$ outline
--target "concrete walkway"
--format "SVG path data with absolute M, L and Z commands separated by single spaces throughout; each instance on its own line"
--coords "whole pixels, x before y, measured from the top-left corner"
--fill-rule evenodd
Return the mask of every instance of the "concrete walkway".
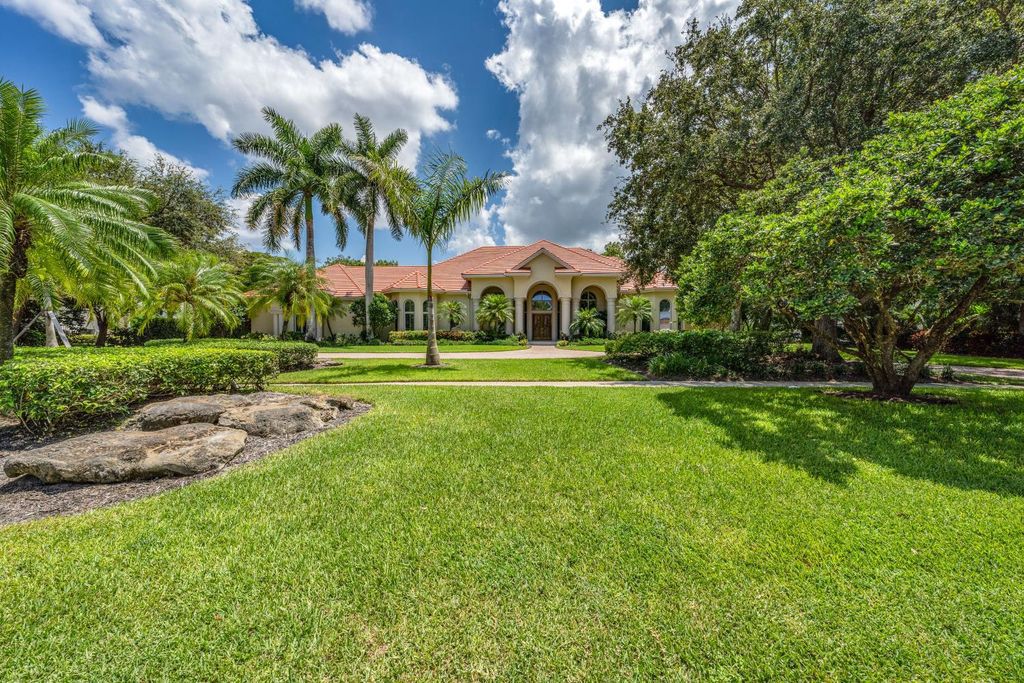
M 348 387 L 373 386 L 477 387 L 547 387 L 570 388 L 580 387 L 609 388 L 786 388 L 794 389 L 813 388 L 870 388 L 869 382 L 789 381 L 683 381 L 657 380 L 635 380 L 633 381 L 397 381 L 330 383 L 275 383 L 275 386 L 343 386 Z M 969 389 L 1019 389 L 1024 390 L 1024 386 L 997 386 L 990 384 L 964 383 L 951 384 L 939 383 L 917 384 L 917 389 L 936 388 Z
M 442 359 L 454 360 L 467 359 L 487 359 L 494 360 L 517 359 L 546 359 L 600 357 L 605 354 L 601 352 L 560 348 L 554 345 L 532 345 L 521 350 L 486 352 L 449 352 L 444 350 L 449 347 L 440 346 Z M 421 359 L 425 356 L 424 352 L 367 353 L 363 352 L 322 352 L 317 355 L 320 360 L 341 359 Z
M 1003 368 L 983 367 L 961 366 L 952 366 L 954 373 L 958 375 L 977 375 L 989 377 L 1015 380 L 1024 381 L 1024 369 L 1018 368 Z

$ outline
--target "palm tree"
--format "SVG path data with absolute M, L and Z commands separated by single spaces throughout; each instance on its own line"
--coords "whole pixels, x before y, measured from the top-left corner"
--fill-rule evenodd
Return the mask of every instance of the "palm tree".
M 27 276 L 31 261 L 46 257 L 70 277 L 91 278 L 98 267 L 106 267 L 133 278 L 153 269 L 148 258 L 169 250 L 174 243 L 165 233 L 135 220 L 149 211 L 153 195 L 141 189 L 114 185 L 102 186 L 84 180 L 92 173 L 115 162 L 110 155 L 96 152 L 88 144 L 96 129 L 78 121 L 46 134 L 41 123 L 44 111 L 41 97 L 33 90 L 22 90 L 7 81 L 0 81 L 0 363 L 13 357 L 15 297 L 19 282 Z
M 443 316 L 449 321 L 449 331 L 462 324 L 466 318 L 466 312 L 465 308 L 460 302 L 453 300 L 449 300 L 439 304 L 438 309 Z
M 331 311 L 334 298 L 323 289 L 327 281 L 305 265 L 286 259 L 277 259 L 259 263 L 254 266 L 253 278 L 256 295 L 250 300 L 249 307 L 250 311 L 257 311 L 273 304 L 280 305 L 284 319 L 290 319 L 294 316 L 297 326 L 305 325 L 312 311 L 319 319 L 326 318 Z
M 197 336 L 204 336 L 218 322 L 231 330 L 241 322 L 233 309 L 243 301 L 238 280 L 228 265 L 220 262 L 213 254 L 202 252 L 185 252 L 177 258 L 159 266 L 152 293 L 143 310 L 143 322 L 140 331 L 144 330 L 149 321 L 165 313 L 173 319 L 182 333 L 185 341 L 191 341 Z
M 577 316 L 572 322 L 570 326 L 570 331 L 578 337 L 596 337 L 602 334 L 606 325 L 595 308 L 582 308 L 577 312 Z
M 425 246 L 427 253 L 427 282 L 428 340 L 425 365 L 430 366 L 441 365 L 436 336 L 436 316 L 433 306 L 433 289 L 432 274 L 434 249 L 445 245 L 460 223 L 469 219 L 485 205 L 489 198 L 503 187 L 506 174 L 489 172 L 481 177 L 471 179 L 466 177 L 467 168 L 465 160 L 460 156 L 451 153 L 443 154 L 437 153 L 426 164 L 426 175 L 411 203 L 407 226 L 411 234 Z
M 621 324 L 626 324 L 632 321 L 634 329 L 634 333 L 638 331 L 638 321 L 651 321 L 653 317 L 652 305 L 649 299 L 639 295 L 633 295 L 624 299 L 621 303 L 617 315 L 617 321 Z
M 262 231 L 264 244 L 273 251 L 279 250 L 283 242 L 290 238 L 297 250 L 302 246 L 304 224 L 305 260 L 307 269 L 314 273 L 316 269 L 313 204 L 319 203 L 322 214 L 333 217 L 338 247 L 344 249 L 348 233 L 344 214 L 334 201 L 338 194 L 336 186 L 348 168 L 340 156 L 342 141 L 341 127 L 337 124 L 329 124 L 309 137 L 303 135 L 292 121 L 268 107 L 263 109 L 263 116 L 274 132 L 272 136 L 255 133 L 243 133 L 232 142 L 236 150 L 249 156 L 262 158 L 239 171 L 232 191 L 234 197 L 255 198 L 247 211 L 246 222 L 251 229 Z M 318 332 L 313 324 L 307 328 L 307 338 L 314 338 Z M 306 314 L 315 320 L 314 311 Z
M 511 301 L 503 294 L 489 294 L 481 299 L 479 307 L 476 314 L 477 320 L 482 327 L 494 333 L 501 327 L 513 320 L 514 310 Z
M 400 239 L 411 199 L 416 191 L 416 180 L 412 173 L 398 163 L 397 157 L 409 138 L 405 130 L 398 128 L 379 142 L 372 124 L 368 118 L 357 114 L 353 119 L 357 136 L 354 141 L 342 140 L 341 149 L 345 158 L 345 172 L 335 189 L 335 205 L 345 207 L 353 216 L 366 241 L 364 307 L 364 335 L 368 340 L 373 338 L 370 310 L 370 304 L 373 296 L 374 230 L 377 216 L 383 210 L 391 228 L 392 237 Z

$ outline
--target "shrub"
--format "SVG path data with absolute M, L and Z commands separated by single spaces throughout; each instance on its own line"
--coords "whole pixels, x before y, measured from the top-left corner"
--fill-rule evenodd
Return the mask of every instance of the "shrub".
M 698 331 L 639 333 L 626 335 L 607 342 L 607 353 L 613 359 L 624 359 L 646 362 L 656 356 L 677 353 L 706 359 L 710 365 L 716 365 L 740 371 L 769 356 L 783 352 L 783 339 L 764 333 L 737 333 L 708 330 Z
M 179 339 L 169 339 L 153 340 L 146 342 L 145 347 L 194 347 L 221 348 L 245 350 L 265 351 L 274 353 L 277 358 L 279 369 L 285 371 L 311 368 L 315 363 L 319 349 L 316 344 L 303 342 L 270 340 L 270 341 L 221 338 L 217 339 L 203 339 L 188 343 L 184 343 Z
M 271 352 L 190 345 L 176 348 L 92 349 L 50 349 L 19 353 L 15 359 L 0 365 L 0 411 L 17 417 L 28 425 L 50 429 L 79 420 L 104 419 L 127 414 L 133 405 L 148 399 L 181 394 L 263 389 L 269 379 L 278 373 L 277 357 Z

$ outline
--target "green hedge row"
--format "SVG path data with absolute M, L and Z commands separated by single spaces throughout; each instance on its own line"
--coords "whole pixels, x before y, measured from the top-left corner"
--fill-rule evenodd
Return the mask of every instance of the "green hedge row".
M 265 388 L 267 381 L 278 373 L 278 359 L 274 352 L 191 346 L 184 348 L 48 349 L 19 352 L 15 359 L 0 365 L 0 412 L 16 416 L 28 425 L 50 429 L 80 420 L 107 418 L 127 414 L 134 405 L 148 399 L 166 396 L 224 391 L 257 390 Z
M 608 341 L 606 345 L 607 355 L 613 359 L 640 361 L 646 362 L 655 357 L 671 354 L 677 354 L 702 359 L 707 363 L 740 371 L 760 362 L 767 357 L 784 351 L 784 338 L 762 333 L 737 333 L 708 330 L 698 331 L 638 333 L 627 335 Z
M 272 340 L 268 341 L 224 338 L 214 338 L 197 340 L 187 344 L 177 339 L 167 339 L 151 340 L 145 343 L 145 347 L 160 347 L 223 348 L 245 350 L 266 351 L 274 353 L 278 360 L 279 369 L 283 372 L 311 368 L 316 362 L 319 349 L 315 344 L 305 342 Z

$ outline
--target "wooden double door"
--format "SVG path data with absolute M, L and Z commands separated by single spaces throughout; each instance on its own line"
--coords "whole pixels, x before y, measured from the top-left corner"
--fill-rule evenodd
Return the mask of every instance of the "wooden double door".
M 549 312 L 545 313 L 535 313 L 532 313 L 532 336 L 533 340 L 544 341 L 548 341 L 552 339 L 552 322 L 553 314 Z

